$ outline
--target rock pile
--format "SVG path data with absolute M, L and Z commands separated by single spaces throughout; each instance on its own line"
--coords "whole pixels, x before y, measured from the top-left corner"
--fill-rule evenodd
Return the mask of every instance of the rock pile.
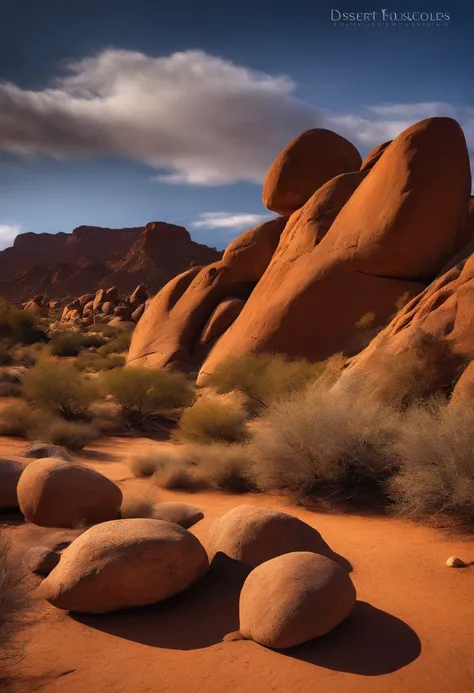
M 64 308 L 59 322 L 72 325 L 77 327 L 86 326 L 100 322 L 109 324 L 114 327 L 130 330 L 134 329 L 136 324 L 142 316 L 146 309 L 148 301 L 148 294 L 144 286 L 140 283 L 130 295 L 120 297 L 117 287 L 113 286 L 107 289 L 100 289 L 94 294 L 85 294 L 68 303 Z
M 466 311 L 455 308 L 468 303 L 473 248 L 467 245 L 474 235 L 474 202 L 470 196 L 471 180 L 468 150 L 462 130 L 454 119 L 437 117 L 417 122 L 392 141 L 379 145 L 363 160 L 350 142 L 330 131 L 315 129 L 302 134 L 280 154 L 270 168 L 263 189 L 264 203 L 282 216 L 241 234 L 225 251 L 222 260 L 204 268 L 193 268 L 175 278 L 156 295 L 133 335 L 128 363 L 162 368 L 171 365 L 200 373 L 199 384 L 229 355 L 275 352 L 319 362 L 340 351 L 348 357 L 358 354 L 367 344 L 366 315 L 371 314 L 375 330 L 397 315 L 388 330 L 401 345 L 417 327 L 450 336 L 451 341 L 474 356 L 474 326 Z

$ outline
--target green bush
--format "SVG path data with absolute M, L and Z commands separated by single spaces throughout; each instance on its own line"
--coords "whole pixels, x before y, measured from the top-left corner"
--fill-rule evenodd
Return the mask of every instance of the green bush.
M 99 334 L 85 334 L 78 332 L 63 331 L 55 334 L 51 341 L 51 352 L 53 356 L 68 357 L 77 356 L 81 350 L 91 347 L 99 347 L 104 344 L 104 338 Z
M 439 398 L 427 403 L 418 405 L 407 411 L 403 417 L 392 452 L 399 469 L 389 484 L 390 493 L 398 513 L 415 518 L 448 516 L 458 522 L 472 527 L 474 523 L 474 410 L 463 406 L 448 406 Z
M 127 423 L 132 426 L 141 426 L 151 417 L 173 409 L 188 406 L 194 401 L 194 390 L 184 375 L 178 372 L 164 371 L 140 368 L 125 368 L 123 369 L 115 369 L 101 374 L 102 385 L 105 393 L 112 395 L 120 406 Z
M 233 391 L 241 391 L 252 401 L 252 410 L 257 411 L 269 406 L 277 400 L 288 396 L 309 384 L 316 381 L 324 372 L 327 366 L 323 363 L 310 363 L 301 359 L 290 359 L 284 356 L 276 354 L 261 354 L 257 355 L 231 357 L 218 364 L 214 372 L 206 377 L 205 384 L 216 388 L 219 393 L 227 393 Z
M 44 359 L 40 361 L 25 374 L 23 381 L 23 396 L 40 409 L 44 409 L 68 419 L 85 416 L 91 403 L 99 398 L 99 389 L 96 383 L 81 375 L 74 366 Z
M 74 362 L 75 367 L 82 371 L 98 372 L 105 370 L 111 370 L 115 368 L 122 367 L 125 365 L 125 359 L 123 355 L 112 353 L 108 357 L 103 357 L 96 353 L 93 352 L 89 353 L 85 353 L 78 355 Z
M 15 307 L 0 298 L 0 340 L 5 343 L 12 345 L 17 343 L 30 344 L 40 341 L 45 341 L 46 337 L 44 331 L 39 327 L 37 318 L 31 313 Z
M 121 354 L 128 351 L 130 346 L 131 338 L 131 333 L 125 331 L 121 331 L 117 336 L 111 339 L 105 343 L 98 349 L 98 353 L 103 357 L 107 357 L 111 354 Z
M 178 439 L 199 443 L 214 442 L 214 441 L 231 443 L 243 441 L 248 437 L 247 418 L 244 410 L 231 402 L 223 401 L 216 397 L 201 398 L 190 408 L 185 410 L 180 419 L 176 435 Z
M 98 438 L 98 433 L 92 425 L 76 422 L 58 419 L 51 422 L 42 433 L 39 434 L 39 439 L 45 442 L 65 447 L 72 450 L 80 450 Z

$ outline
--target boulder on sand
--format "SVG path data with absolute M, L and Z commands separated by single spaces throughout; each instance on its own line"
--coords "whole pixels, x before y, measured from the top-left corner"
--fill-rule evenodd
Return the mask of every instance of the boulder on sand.
M 254 567 L 283 554 L 296 551 L 308 551 L 331 556 L 335 556 L 319 533 L 308 524 L 291 515 L 267 508 L 243 504 L 235 507 L 213 522 L 209 530 L 207 549 L 211 561 L 219 552 L 233 559 Z
M 79 537 L 64 551 L 58 565 L 44 581 L 41 590 L 42 596 L 55 606 L 66 610 L 89 613 L 102 613 L 140 606 L 162 601 L 186 589 L 205 573 L 208 567 L 207 553 L 196 537 L 185 529 L 175 524 L 158 520 L 138 518 L 113 521 L 94 526 Z
M 333 561 L 323 556 L 308 552 L 296 552 L 283 555 L 266 562 L 253 570 L 247 578 L 241 591 L 239 608 L 240 632 L 242 636 L 270 648 L 289 648 L 328 633 L 349 616 L 356 602 L 356 590 L 347 572 Z
M 31 462 L 25 469 L 20 478 L 17 489 L 19 507 L 27 519 L 34 524 L 46 527 L 73 527 L 76 523 L 94 524 L 117 518 L 122 500 L 122 492 L 116 484 L 101 474 L 81 464 L 68 462 L 58 458 L 45 458 Z
M 25 468 L 25 465 L 15 460 L 5 459 L 0 459 L 0 511 L 10 510 L 14 510 L 19 507 L 17 495 L 17 488 L 19 480 Z
M 160 502 L 162 503 L 157 503 L 153 506 L 151 518 L 171 522 L 181 526 L 181 527 L 188 528 L 200 521 L 204 516 L 203 512 L 198 508 L 188 504 L 176 502 Z
M 68 461 L 72 461 L 73 457 L 67 449 L 61 446 L 38 441 L 27 445 L 23 452 L 23 457 L 30 459 L 53 458 L 59 458 Z
M 361 157 L 355 146 L 341 136 L 329 130 L 316 128 L 304 132 L 292 141 L 278 156 L 269 169 L 264 182 L 262 195 L 264 206 L 284 216 L 291 214 L 303 206 L 316 190 L 337 175 L 358 170 L 361 164 Z

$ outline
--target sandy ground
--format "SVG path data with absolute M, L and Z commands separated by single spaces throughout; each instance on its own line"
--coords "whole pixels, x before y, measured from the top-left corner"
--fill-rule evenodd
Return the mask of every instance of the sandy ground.
M 71 616 L 48 605 L 42 606 L 41 617 L 30 632 L 27 655 L 15 690 L 55 693 L 215 693 L 219 692 L 337 693 L 412 693 L 462 693 L 474 690 L 474 565 L 464 569 L 448 569 L 444 563 L 451 554 L 474 562 L 474 540 L 443 536 L 438 531 L 394 519 L 320 514 L 293 507 L 284 498 L 253 495 L 242 497 L 209 493 L 187 494 L 153 490 L 159 500 L 179 499 L 199 506 L 206 516 L 192 531 L 205 543 L 209 524 L 226 510 L 243 502 L 284 509 L 317 528 L 331 547 L 350 562 L 359 600 L 351 617 L 330 635 L 285 652 L 270 651 L 250 641 L 222 642 L 222 637 L 238 628 L 238 595 L 246 571 L 231 574 L 222 568 L 214 568 L 203 581 L 181 595 L 164 604 L 103 616 Z M 149 493 L 150 482 L 132 479 L 123 461 L 129 453 L 158 443 L 145 439 L 116 438 L 97 444 L 81 459 L 119 483 L 125 494 Z M 12 535 L 23 544 L 32 545 L 58 539 L 58 535 L 26 524 L 11 528 Z M 21 455 L 22 442 L 1 438 L 0 456 Z

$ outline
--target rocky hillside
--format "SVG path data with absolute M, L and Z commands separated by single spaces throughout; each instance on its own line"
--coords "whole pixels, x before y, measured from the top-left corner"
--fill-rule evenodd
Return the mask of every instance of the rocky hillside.
M 150 303 L 145 318 L 136 328 L 129 355 L 130 364 L 163 368 L 170 364 L 201 372 L 200 382 L 230 355 L 275 352 L 320 362 L 339 352 L 350 358 L 361 352 L 374 334 L 389 325 L 361 356 L 354 371 L 364 367 L 371 352 L 383 342 L 396 355 L 421 339 L 445 344 L 433 359 L 453 381 L 459 359 L 474 359 L 473 266 L 474 211 L 469 156 L 463 131 L 455 119 L 431 118 L 412 125 L 391 142 L 379 145 L 363 161 L 352 143 L 322 128 L 305 132 L 281 152 L 269 170 L 263 188 L 263 202 L 280 217 L 245 232 L 228 246 L 221 260 L 200 270 L 193 268 L 170 282 Z M 464 381 L 474 382 L 472 368 Z M 446 363 L 446 349 L 453 357 Z
M 27 233 L 19 235 L 15 240 L 13 246 L 0 252 L 0 295 L 12 301 L 24 301 L 36 294 L 48 295 L 52 299 L 63 299 L 114 285 L 123 293 L 131 292 L 139 283 L 146 285 L 151 293 L 155 293 L 173 277 L 193 265 L 205 265 L 221 258 L 221 253 L 212 248 L 194 242 L 185 228 L 163 222 L 152 222 L 143 227 L 118 229 L 84 226 L 77 227 L 72 233 L 42 234 Z

